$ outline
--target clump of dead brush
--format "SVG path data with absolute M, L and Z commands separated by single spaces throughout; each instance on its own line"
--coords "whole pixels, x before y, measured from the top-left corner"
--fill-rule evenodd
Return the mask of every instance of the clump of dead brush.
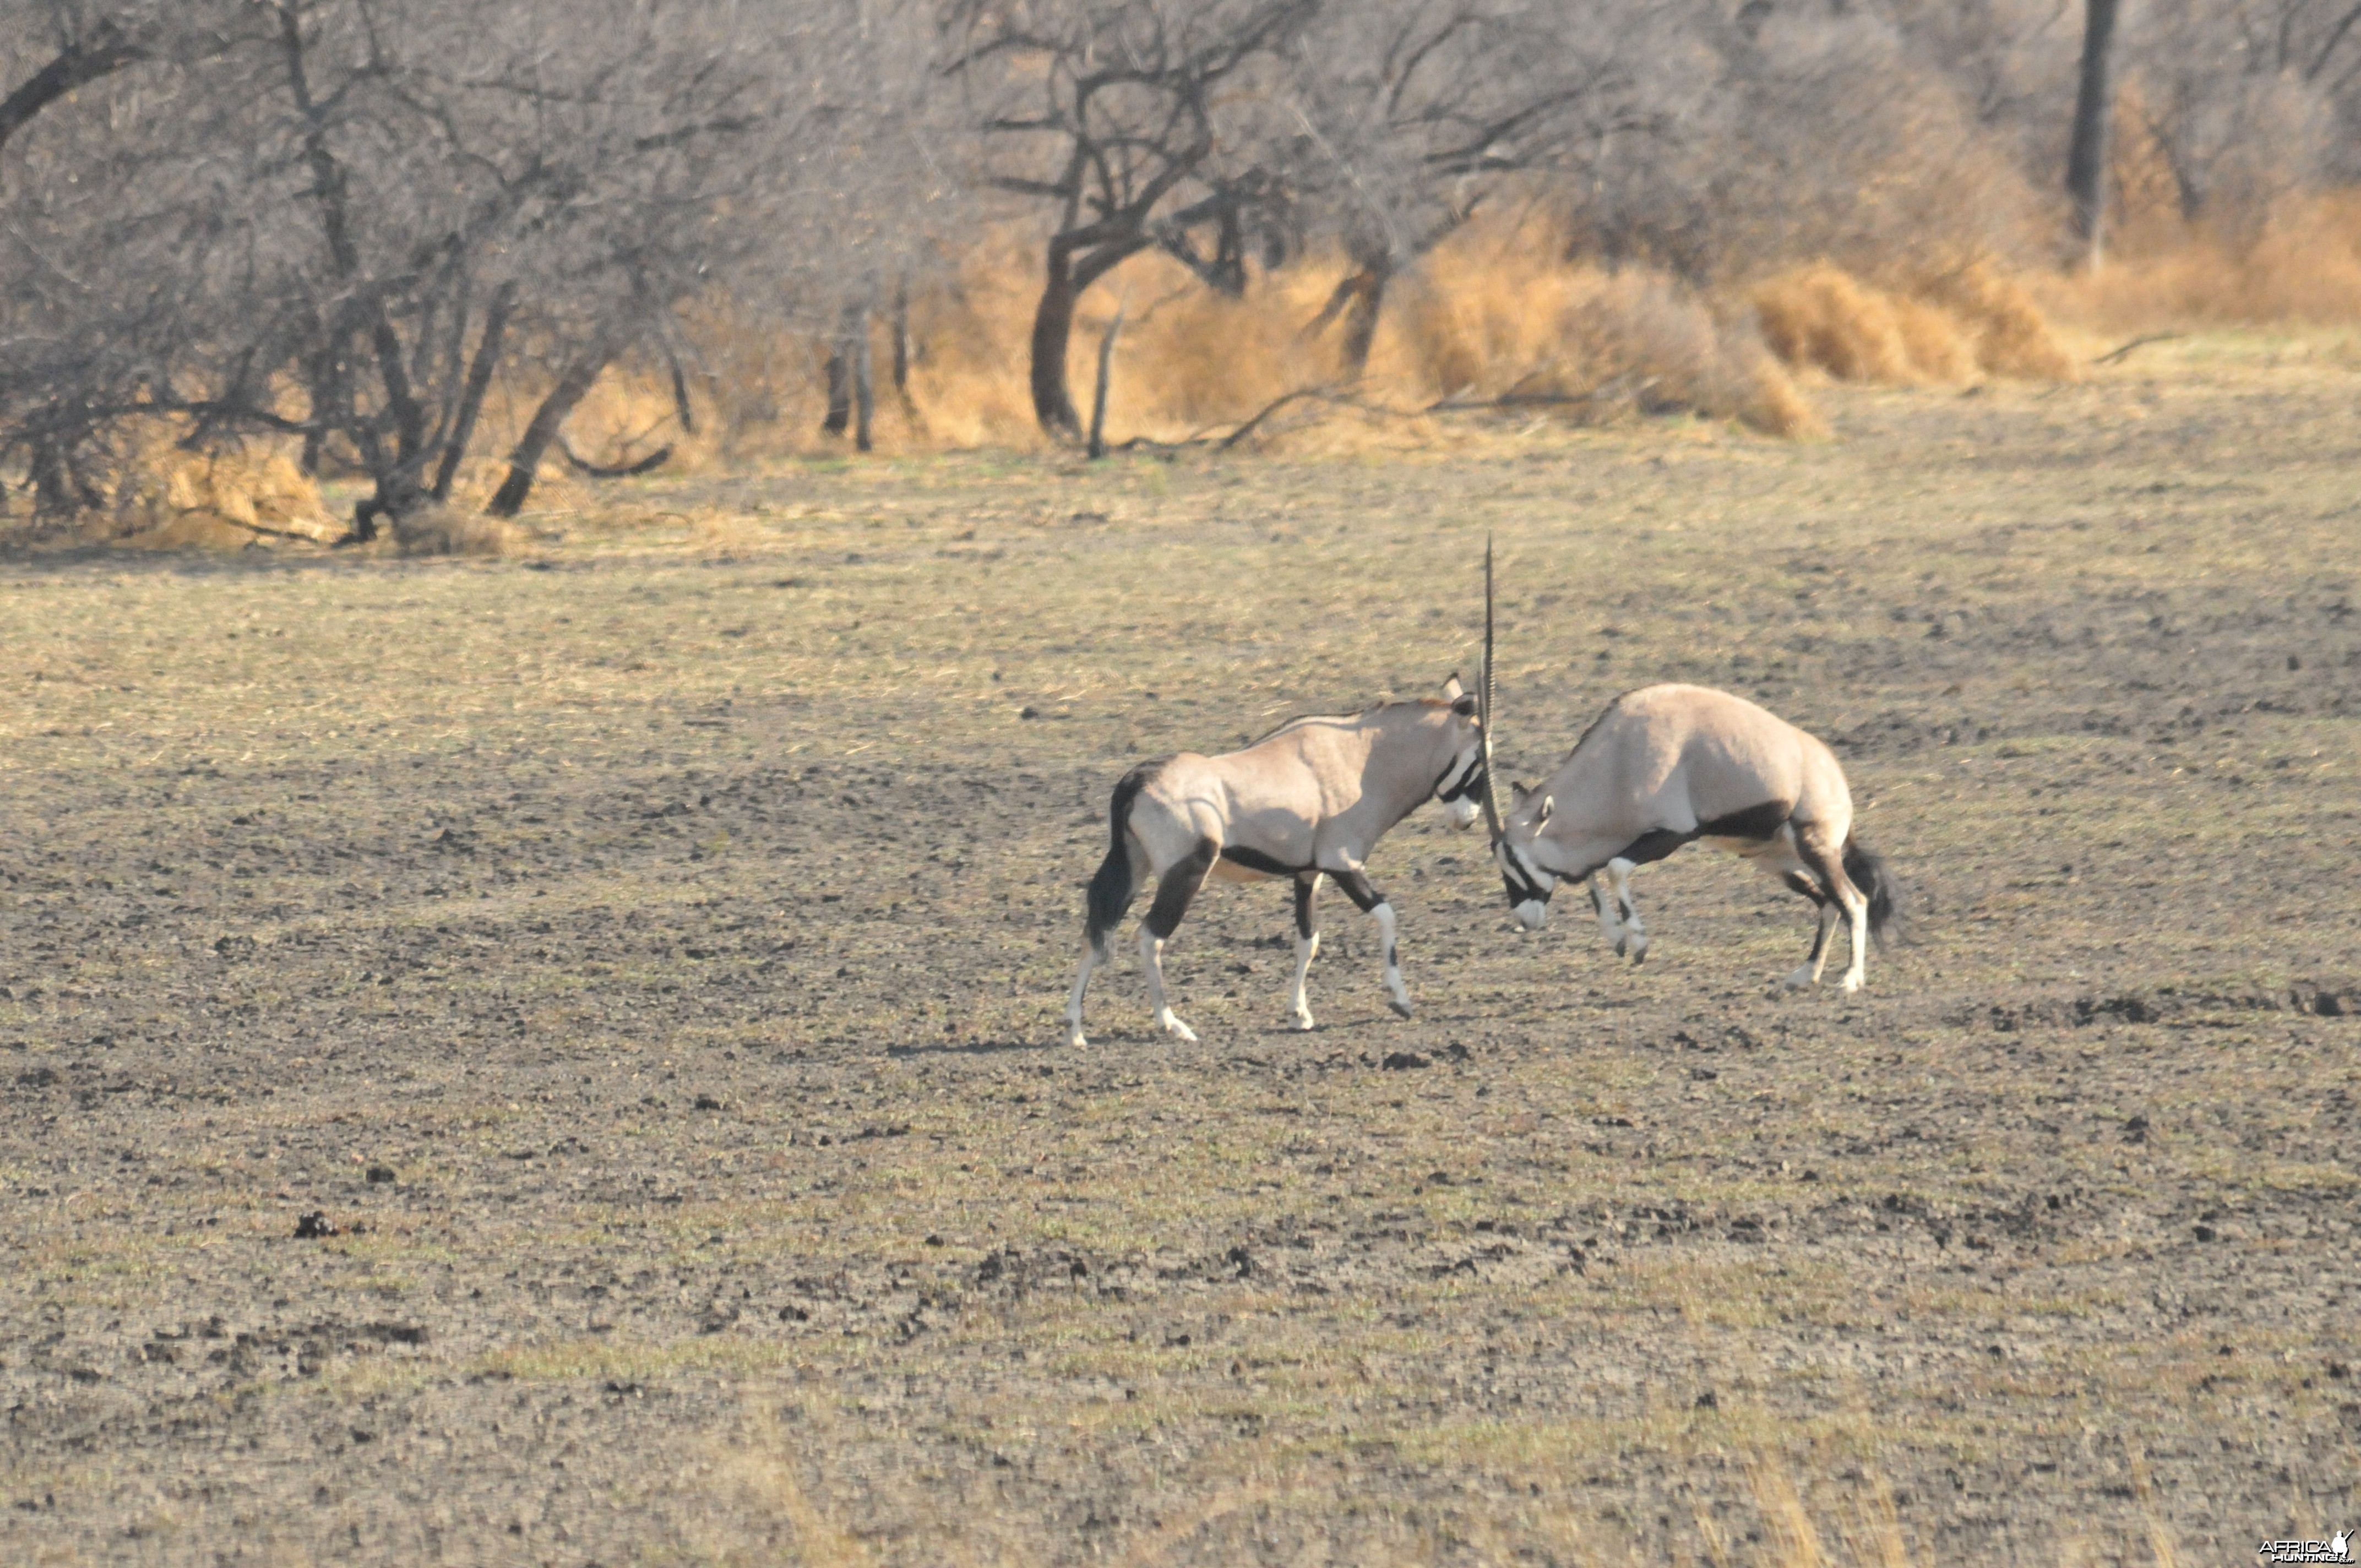
M 533 542 L 533 534 L 511 521 L 432 504 L 400 516 L 393 521 L 392 532 L 398 552 L 404 556 L 511 556 L 526 553 Z

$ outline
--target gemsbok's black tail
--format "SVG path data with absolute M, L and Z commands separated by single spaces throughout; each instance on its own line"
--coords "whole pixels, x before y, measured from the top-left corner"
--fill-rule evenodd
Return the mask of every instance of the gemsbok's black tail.
M 1126 841 L 1127 819 L 1140 790 L 1152 779 L 1159 764 L 1140 764 L 1123 776 L 1115 788 L 1109 807 L 1110 839 L 1109 850 L 1089 884 L 1087 898 L 1086 938 L 1094 949 L 1104 949 L 1105 938 L 1122 920 L 1136 894 L 1131 852 Z
M 1903 914 L 1894 876 L 1883 857 L 1866 845 L 1857 834 L 1849 836 L 1842 855 L 1842 867 L 1846 876 L 1869 900 L 1868 921 L 1870 933 L 1881 950 L 1885 947 L 1888 928 L 1897 929 Z

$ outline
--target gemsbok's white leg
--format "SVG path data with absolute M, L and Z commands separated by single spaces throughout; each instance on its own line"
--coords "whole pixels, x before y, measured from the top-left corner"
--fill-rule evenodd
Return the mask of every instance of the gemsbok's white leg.
M 1594 873 L 1587 883 L 1603 939 L 1611 947 L 1619 957 L 1624 955 L 1628 939 L 1623 924 L 1617 911 L 1617 902 L 1610 884 L 1603 871 Z
M 1296 960 L 1290 1003 L 1299 1029 L 1308 1031 L 1316 1027 L 1309 1006 L 1306 985 L 1308 973 L 1319 948 L 1319 934 L 1314 932 L 1308 936 L 1298 935 L 1295 943 Z
M 1849 920 L 1850 949 L 1849 964 L 1841 982 L 1841 989 L 1848 992 L 1857 992 L 1865 982 L 1865 965 L 1868 942 L 1868 899 L 1848 883 L 1840 890 L 1840 899 Z
M 1202 839 L 1191 852 L 1159 872 L 1157 895 L 1142 925 L 1139 940 L 1143 966 L 1148 979 L 1153 1020 L 1158 1027 L 1180 1041 L 1194 1043 L 1198 1036 L 1175 1015 L 1168 1004 L 1160 959 L 1166 940 L 1177 927 L 1215 861 L 1218 850 L 1212 839 Z
M 1194 1032 L 1172 1012 L 1168 1004 L 1161 967 L 1161 954 L 1165 942 L 1144 924 L 1140 933 L 1139 944 L 1142 961 L 1147 978 L 1153 1021 L 1157 1027 L 1180 1041 L 1193 1043 L 1198 1039 Z
M 1868 899 L 1843 871 L 1841 844 L 1831 844 L 1827 829 L 1799 824 L 1795 835 L 1798 854 L 1831 900 L 1827 908 L 1840 908 L 1848 922 L 1850 948 L 1850 960 L 1840 984 L 1846 992 L 1857 992 L 1864 982 L 1868 933 Z M 1820 940 L 1813 959 L 1813 978 L 1816 982 L 1824 970 L 1831 940 Z
M 1817 906 L 1815 940 L 1807 958 L 1785 977 L 1784 985 L 1794 989 L 1806 989 L 1819 984 L 1839 910 L 1833 901 L 1824 901 Z
M 1406 1019 L 1412 1015 L 1411 1003 L 1399 970 L 1396 917 L 1389 900 L 1371 884 L 1365 873 L 1356 869 L 1326 872 L 1337 884 L 1378 926 L 1382 952 L 1383 976 L 1392 1010 Z
M 1611 896 L 1623 929 L 1624 939 L 1617 943 L 1618 955 L 1627 954 L 1635 965 L 1643 960 L 1649 940 L 1631 893 L 1630 880 L 1636 862 L 1619 857 L 1609 861 L 1607 869 L 1611 880 Z
M 1306 987 L 1308 973 L 1319 948 L 1316 905 L 1322 872 L 1297 876 L 1294 884 L 1295 948 L 1296 962 L 1290 1003 L 1300 1030 L 1309 1031 L 1316 1027 L 1309 1007 Z
M 1103 959 L 1096 945 L 1086 938 L 1078 975 L 1070 997 L 1066 1016 L 1069 1025 L 1068 1044 L 1079 1047 L 1087 1044 L 1082 1023 L 1082 1012 L 1084 993 L 1095 965 Z
M 1383 953 L 1383 976 L 1392 1009 L 1406 1019 L 1412 1015 L 1411 1004 L 1399 968 L 1398 960 L 1396 916 L 1389 902 L 1379 902 L 1369 912 L 1378 925 Z

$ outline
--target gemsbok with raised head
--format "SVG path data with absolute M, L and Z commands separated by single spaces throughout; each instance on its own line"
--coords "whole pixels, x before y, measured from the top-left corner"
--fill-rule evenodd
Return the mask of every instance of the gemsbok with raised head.
M 1488 785 L 1481 802 L 1510 903 L 1527 929 L 1542 927 L 1558 881 L 1587 882 L 1603 934 L 1618 954 L 1641 962 L 1650 940 L 1630 891 L 1632 871 L 1697 840 L 1748 861 L 1816 905 L 1818 920 L 1810 953 L 1784 981 L 1796 989 L 1819 983 L 1839 912 L 1849 923 L 1850 962 L 1840 983 L 1850 992 L 1863 984 L 1868 939 L 1881 939 L 1898 914 L 1894 881 L 1883 861 L 1853 833 L 1850 788 L 1831 751 L 1815 737 L 1731 693 L 1673 683 L 1640 688 L 1612 699 L 1544 785 L 1517 792 L 1508 811 Z M 1487 543 L 1485 658 L 1478 706 L 1487 781 L 1490 778 L 1494 678 L 1492 564 Z
M 1296 934 L 1291 1004 L 1299 1028 L 1313 1028 L 1305 981 L 1319 944 L 1315 899 L 1322 878 L 1332 879 L 1378 927 L 1385 984 L 1394 1012 L 1408 1018 L 1412 1008 L 1399 970 L 1395 910 L 1365 873 L 1365 861 L 1383 835 L 1429 797 L 1441 801 L 1455 826 L 1465 829 L 1477 819 L 1477 799 L 1488 788 L 1476 717 L 1477 702 L 1454 675 L 1441 697 L 1384 703 L 1350 716 L 1294 718 L 1241 751 L 1212 757 L 1188 752 L 1133 768 L 1115 786 L 1110 804 L 1110 849 L 1089 885 L 1084 948 L 1066 1014 L 1071 1045 L 1083 1046 L 1082 1001 L 1094 967 L 1110 960 L 1109 938 L 1148 876 L 1159 885 L 1138 938 L 1155 1025 L 1180 1041 L 1197 1039 L 1169 1004 L 1161 966 L 1162 950 L 1208 877 L 1245 883 L 1285 877 L 1293 881 Z

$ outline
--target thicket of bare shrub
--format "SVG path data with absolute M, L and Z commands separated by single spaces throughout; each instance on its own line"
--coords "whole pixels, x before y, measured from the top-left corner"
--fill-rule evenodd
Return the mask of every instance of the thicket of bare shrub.
M 1815 430 L 1810 377 L 1933 383 L 2075 373 L 2053 318 L 2108 333 L 2169 323 L 2361 318 L 2361 208 L 2334 192 L 2361 174 L 2361 33 L 2331 0 L 2202 0 L 2130 12 L 2121 33 L 2105 267 L 2070 273 L 2059 178 L 2072 109 L 2080 12 L 2042 0 L 1894 0 L 1841 7 L 1686 0 L 758 0 L 726 8 L 568 0 L 16 0 L 0 36 L 0 467 L 10 514 L 80 538 L 360 541 L 417 511 L 516 513 L 539 480 L 809 449 L 1081 440 L 1107 333 L 1105 422 L 1114 437 L 1175 441 L 1233 431 L 1275 403 L 1415 423 L 1479 402 L 1592 419 L 1675 408 L 1787 434 Z

